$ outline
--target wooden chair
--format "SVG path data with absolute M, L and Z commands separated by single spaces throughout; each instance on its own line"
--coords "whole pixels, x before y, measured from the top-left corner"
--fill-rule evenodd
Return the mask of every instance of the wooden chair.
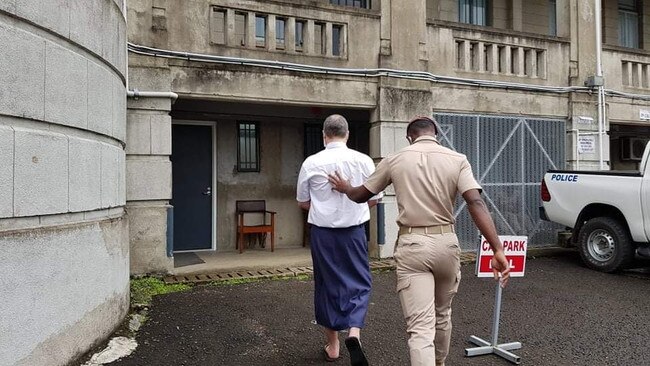
M 274 230 L 275 216 L 276 212 L 266 210 L 266 205 L 265 200 L 237 200 L 236 203 L 237 227 L 237 245 L 240 253 L 243 253 L 244 245 L 243 237 L 247 234 L 264 234 L 264 238 L 267 233 L 269 233 L 271 238 L 271 251 L 274 252 L 274 242 L 275 235 Z M 246 214 L 259 214 L 263 215 L 263 220 L 261 224 L 250 225 L 246 225 L 244 218 Z M 270 217 L 270 222 L 266 220 L 269 215 Z

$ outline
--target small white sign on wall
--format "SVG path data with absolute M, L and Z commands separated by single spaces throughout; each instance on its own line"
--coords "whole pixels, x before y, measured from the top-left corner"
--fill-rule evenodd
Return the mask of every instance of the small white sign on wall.
M 578 152 L 582 154 L 592 154 L 596 152 L 596 141 L 595 136 L 579 136 L 578 139 Z
M 639 114 L 641 120 L 650 120 L 650 110 L 648 110 L 640 109 Z
M 594 123 L 594 119 L 590 117 L 583 116 L 579 116 L 577 119 L 578 123 L 583 124 L 592 124 Z

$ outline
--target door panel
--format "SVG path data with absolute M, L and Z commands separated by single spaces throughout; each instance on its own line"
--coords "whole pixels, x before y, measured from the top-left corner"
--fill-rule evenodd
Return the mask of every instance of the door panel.
M 172 165 L 172 198 L 171 203 L 174 207 L 174 251 L 181 251 L 205 249 L 212 249 L 212 196 L 216 187 L 212 187 L 213 165 L 212 157 L 213 151 L 212 126 L 186 125 L 173 124 L 172 129 L 172 142 L 173 152 L 171 157 Z

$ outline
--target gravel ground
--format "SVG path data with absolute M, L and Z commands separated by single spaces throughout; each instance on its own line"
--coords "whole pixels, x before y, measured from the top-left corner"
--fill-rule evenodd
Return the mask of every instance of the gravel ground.
M 521 356 L 523 365 L 650 365 L 650 261 L 640 262 L 644 269 L 617 274 L 604 274 L 587 269 L 581 264 L 577 254 L 569 253 L 561 257 L 528 259 L 526 278 L 514 278 L 504 291 L 501 317 L 500 342 L 520 341 L 524 348 L 513 352 Z M 317 365 L 349 365 L 349 360 L 344 347 L 337 362 L 325 363 L 321 351 L 324 341 L 319 327 L 313 324 L 312 281 L 278 280 L 235 285 L 199 286 L 188 292 L 158 296 L 154 300 L 148 321 L 138 334 L 138 348 L 131 356 L 119 361 L 114 365 L 240 365 L 244 366 Z M 404 322 L 395 291 L 395 272 L 374 273 L 373 294 L 366 327 L 362 333 L 362 341 L 371 366 L 403 366 L 409 363 Z M 507 365 L 511 363 L 492 355 L 464 358 L 464 348 L 473 346 L 467 341 L 471 334 L 486 339 L 490 336 L 495 287 L 493 281 L 474 277 L 472 264 L 463 267 L 461 285 L 453 306 L 453 338 L 447 365 Z

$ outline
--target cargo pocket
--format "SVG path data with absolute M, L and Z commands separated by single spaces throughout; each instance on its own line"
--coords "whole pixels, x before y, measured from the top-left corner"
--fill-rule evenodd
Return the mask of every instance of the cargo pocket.
M 411 285 L 411 277 L 403 277 L 405 278 L 398 279 L 396 289 L 399 297 L 404 318 L 407 320 L 412 312 L 409 308 L 412 301 L 411 297 L 412 295 L 412 291 L 408 291 Z
M 397 283 L 396 290 L 398 294 L 402 291 L 406 289 L 410 286 L 410 277 L 404 277 L 402 278 L 397 280 Z

